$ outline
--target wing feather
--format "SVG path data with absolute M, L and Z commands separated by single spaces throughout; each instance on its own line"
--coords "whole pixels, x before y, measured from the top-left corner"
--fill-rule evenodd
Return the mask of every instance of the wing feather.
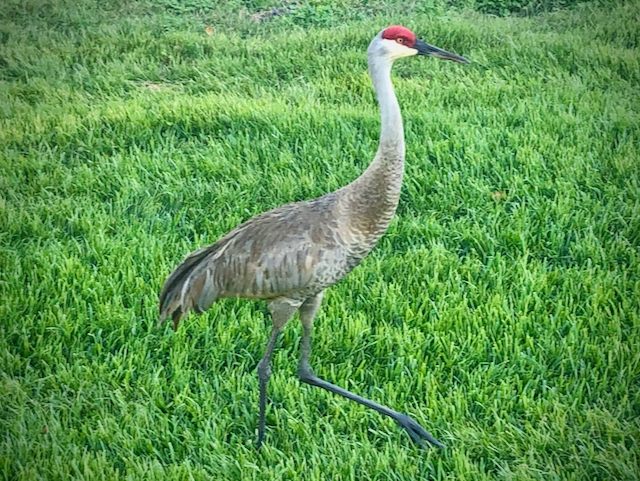
M 201 313 L 209 309 L 216 300 L 222 297 L 239 297 L 267 299 L 290 295 L 307 286 L 313 281 L 314 269 L 321 257 L 337 246 L 332 234 L 336 229 L 331 207 L 335 200 L 331 193 L 320 198 L 309 201 L 286 205 L 255 217 L 240 225 L 214 244 L 191 253 L 168 277 L 159 298 L 160 323 L 171 317 L 175 328 L 180 320 L 191 310 Z

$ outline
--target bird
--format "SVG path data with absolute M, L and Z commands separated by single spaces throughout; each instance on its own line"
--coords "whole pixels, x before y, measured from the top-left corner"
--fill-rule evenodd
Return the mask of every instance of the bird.
M 270 362 L 279 334 L 297 311 L 302 325 L 301 352 L 297 373 L 301 382 L 321 388 L 361 404 L 393 419 L 407 432 L 412 440 L 421 447 L 444 446 L 416 421 L 407 415 L 356 394 L 316 376 L 310 365 L 312 327 L 325 290 L 343 278 L 361 262 L 387 230 L 398 205 L 404 172 L 405 152 L 404 130 L 400 108 L 391 79 L 391 68 L 396 59 L 418 55 L 449 60 L 460 63 L 470 63 L 467 59 L 431 45 L 417 38 L 411 30 L 401 25 L 394 25 L 379 31 L 367 48 L 368 68 L 379 105 L 381 126 L 378 148 L 373 160 L 359 177 L 344 187 L 314 199 L 286 204 L 258 215 L 241 224 L 214 243 L 189 254 L 167 278 L 159 296 L 159 325 L 171 317 L 174 331 L 190 311 L 200 314 L 208 310 L 217 299 L 232 297 L 266 300 L 273 325 L 263 356 L 257 366 L 259 389 L 258 450 L 264 441 L 268 382 L 271 375 Z

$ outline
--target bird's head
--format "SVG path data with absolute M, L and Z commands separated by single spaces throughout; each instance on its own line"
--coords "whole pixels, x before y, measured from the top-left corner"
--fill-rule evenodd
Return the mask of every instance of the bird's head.
M 449 60 L 461 63 L 470 63 L 465 58 L 430 45 L 423 41 L 416 38 L 415 34 L 407 28 L 399 25 L 395 25 L 382 30 L 375 38 L 369 49 L 374 49 L 378 55 L 384 56 L 392 62 L 399 58 L 409 56 L 420 55 Z

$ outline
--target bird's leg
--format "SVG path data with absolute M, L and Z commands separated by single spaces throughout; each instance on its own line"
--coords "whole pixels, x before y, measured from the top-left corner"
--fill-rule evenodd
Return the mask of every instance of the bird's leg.
M 261 447 L 264 438 L 267 395 L 267 387 L 271 372 L 270 364 L 272 356 L 278 336 L 282 328 L 295 313 L 303 302 L 286 298 L 277 298 L 269 303 L 269 308 L 273 323 L 273 328 L 262 358 L 257 367 L 260 391 L 259 406 L 260 411 L 259 416 L 257 448 Z
M 311 336 L 314 318 L 321 301 L 321 295 L 309 299 L 300 307 L 300 315 L 303 327 L 300 364 L 298 370 L 298 375 L 301 381 L 311 385 L 319 387 L 364 405 L 392 418 L 406 430 L 414 442 L 423 447 L 428 447 L 424 444 L 423 439 L 436 446 L 443 447 L 444 445 L 437 440 L 416 421 L 407 415 L 396 411 L 337 386 L 320 378 L 314 374 L 309 361 L 311 350 Z
M 270 363 L 273 351 L 281 328 L 274 326 L 267 344 L 264 355 L 259 363 L 257 368 L 259 380 L 259 387 L 260 391 L 259 398 L 259 416 L 258 435 L 257 448 L 259 449 L 263 441 L 265 426 L 265 419 L 267 396 L 267 386 L 271 373 Z
M 298 369 L 298 377 L 304 382 L 308 382 L 304 379 L 314 375 L 309 361 L 311 350 L 311 336 L 314 320 L 321 303 L 323 296 L 323 291 L 316 295 L 316 296 L 306 299 L 300 308 L 300 317 L 303 329 L 301 344 L 301 356 Z

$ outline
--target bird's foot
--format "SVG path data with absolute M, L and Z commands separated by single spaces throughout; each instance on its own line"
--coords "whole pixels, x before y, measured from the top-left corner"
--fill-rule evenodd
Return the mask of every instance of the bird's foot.
M 433 445 L 439 447 L 445 447 L 442 443 L 437 440 L 415 420 L 407 415 L 401 414 L 394 419 L 404 428 L 415 443 L 424 448 L 428 448 L 431 447 L 422 440 L 424 440 Z

